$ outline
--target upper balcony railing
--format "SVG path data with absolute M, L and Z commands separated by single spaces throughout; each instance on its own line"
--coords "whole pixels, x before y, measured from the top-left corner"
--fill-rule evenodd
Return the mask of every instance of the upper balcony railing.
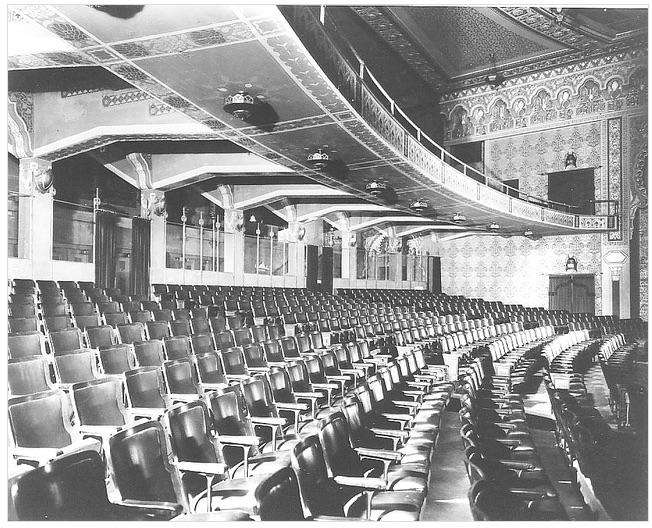
M 420 144 L 443 162 L 468 177 L 490 188 L 540 207 L 568 213 L 577 217 L 580 208 L 574 205 L 553 201 L 525 193 L 477 170 L 451 154 L 429 137 L 396 103 L 368 68 L 362 58 L 339 31 L 326 6 L 319 8 L 319 19 L 322 29 L 332 41 L 340 57 L 354 73 L 359 80 L 402 127 L 411 136 Z M 604 200 L 602 201 L 592 201 L 594 215 L 607 217 L 606 228 L 611 229 L 615 228 L 618 215 L 618 200 Z M 328 71 L 328 65 L 322 65 L 331 78 L 342 78 L 342 73 L 339 69 Z M 345 94 L 355 107 L 361 105 L 357 93 Z M 288 11 L 285 15 L 293 18 L 292 12 Z M 314 12 L 317 7 L 313 6 L 310 10 Z M 334 68 L 338 66 L 331 64 Z

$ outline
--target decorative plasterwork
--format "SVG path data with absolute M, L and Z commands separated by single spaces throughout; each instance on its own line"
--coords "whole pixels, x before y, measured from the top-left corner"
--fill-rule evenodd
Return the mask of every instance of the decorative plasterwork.
M 152 155 L 147 153 L 129 153 L 126 157 L 132 164 L 138 176 L 138 180 L 140 189 L 153 189 L 151 168 L 152 166 Z
M 608 199 L 617 201 L 617 203 L 622 204 L 621 196 L 622 192 L 622 118 L 608 119 L 607 128 L 607 142 L 608 140 L 607 155 Z M 608 232 L 608 241 L 619 241 L 623 239 L 622 228 L 622 207 L 620 212 L 619 230 Z
M 144 100 L 151 99 L 151 97 L 146 93 L 140 90 L 131 90 L 115 93 L 111 93 L 103 95 L 102 100 L 102 106 L 104 107 L 117 106 L 137 102 Z
M 8 143 L 9 151 L 16 157 L 20 159 L 30 157 L 34 154 L 31 143 L 31 134 L 26 122 L 18 110 L 18 102 L 22 99 L 14 97 L 14 101 L 9 97 L 8 104 L 7 122 L 8 132 Z M 31 124 L 31 112 L 29 115 Z
M 572 48 L 587 50 L 595 49 L 600 42 L 569 27 L 558 23 L 539 9 L 526 7 L 507 7 L 494 9 L 504 13 L 520 23 L 541 34 L 560 43 Z
M 86 66 L 94 65 L 94 62 L 88 58 L 83 53 L 77 52 L 67 52 L 62 51 L 56 52 L 33 54 L 26 54 L 8 57 L 7 60 L 7 68 L 10 72 L 12 70 L 31 69 L 57 67 Z
M 34 101 L 34 97 L 32 93 L 22 92 L 9 92 L 8 95 L 9 101 L 14 104 L 16 114 L 18 115 L 25 125 L 27 132 L 32 133 L 33 129 Z
M 647 184 L 648 170 L 648 129 L 647 116 L 640 116 L 630 120 L 630 132 L 631 152 L 634 158 L 630 181 L 631 201 L 629 207 L 630 237 L 634 233 L 633 224 L 636 213 L 640 208 L 646 208 L 648 204 Z
M 487 90 L 480 94 L 460 97 L 442 101 L 441 110 L 448 120 L 446 131 L 446 142 L 478 141 L 478 136 L 500 135 L 506 131 L 516 131 L 526 128 L 544 127 L 560 123 L 567 123 L 593 116 L 600 116 L 607 112 L 621 112 L 647 105 L 647 68 L 640 53 L 598 59 L 578 65 L 570 71 L 557 71 L 556 77 L 532 76 L 513 88 L 508 86 L 497 91 Z

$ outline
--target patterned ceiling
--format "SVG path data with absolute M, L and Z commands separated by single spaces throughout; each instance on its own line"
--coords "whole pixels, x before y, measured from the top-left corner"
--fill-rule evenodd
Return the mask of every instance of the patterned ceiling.
M 504 7 L 420 6 L 394 7 L 362 6 L 351 9 L 373 29 L 379 38 L 393 49 L 427 82 L 440 93 L 447 93 L 485 83 L 486 74 L 499 70 L 506 78 L 551 68 L 637 45 L 647 41 L 647 9 L 614 9 L 610 8 L 578 9 L 550 9 L 527 7 Z M 368 53 L 373 53 L 373 44 L 369 43 Z

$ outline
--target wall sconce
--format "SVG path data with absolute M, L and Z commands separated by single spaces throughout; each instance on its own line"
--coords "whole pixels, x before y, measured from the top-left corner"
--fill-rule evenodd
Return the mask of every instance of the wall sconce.
M 410 204 L 410 209 L 418 213 L 421 213 L 425 211 L 429 207 L 428 203 L 424 200 L 416 200 Z
M 306 231 L 305 227 L 302 226 L 297 229 L 296 236 L 297 240 L 300 241 L 305 237 Z
M 37 191 L 42 194 L 49 192 L 52 187 L 53 183 L 53 178 L 52 169 L 46 170 L 34 173 L 33 180 L 34 178 L 34 185 Z
M 375 196 L 379 196 L 387 190 L 387 186 L 386 183 L 380 181 L 374 180 L 365 186 L 366 191 Z
M 237 93 L 226 97 L 223 109 L 228 113 L 241 120 L 246 121 L 251 118 L 255 110 L 256 100 L 253 96 L 243 91 Z
M 565 170 L 576 169 L 577 167 L 577 158 L 574 152 L 570 151 L 566 154 L 564 163 L 565 165 Z
M 576 272 L 578 267 L 578 263 L 575 257 L 569 255 L 566 262 L 566 269 L 567 273 L 569 271 Z

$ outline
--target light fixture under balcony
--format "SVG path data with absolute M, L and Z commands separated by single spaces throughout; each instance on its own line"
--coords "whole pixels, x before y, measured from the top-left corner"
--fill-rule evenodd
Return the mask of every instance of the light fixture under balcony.
M 379 196 L 387 190 L 387 186 L 386 183 L 379 181 L 375 180 L 368 183 L 365 188 L 367 192 L 375 196 Z
M 256 99 L 245 91 L 240 91 L 237 93 L 226 97 L 223 109 L 230 114 L 239 119 L 246 121 L 251 118 L 255 108 L 256 103 Z
M 329 155 L 321 149 L 317 149 L 317 151 L 308 155 L 307 162 L 310 165 L 315 169 L 321 171 L 326 171 L 333 161 L 329 159 Z
M 530 229 L 526 229 L 523 234 L 526 237 L 530 237 L 534 236 L 534 232 Z
M 418 213 L 421 213 L 425 211 L 429 207 L 428 203 L 424 200 L 416 200 L 410 204 L 410 209 Z
M 460 213 L 455 213 L 452 218 L 452 221 L 456 223 L 461 223 L 466 221 L 466 216 Z
M 497 231 L 500 229 L 500 225 L 498 223 L 494 222 L 492 222 L 488 227 L 489 230 L 492 231 Z

